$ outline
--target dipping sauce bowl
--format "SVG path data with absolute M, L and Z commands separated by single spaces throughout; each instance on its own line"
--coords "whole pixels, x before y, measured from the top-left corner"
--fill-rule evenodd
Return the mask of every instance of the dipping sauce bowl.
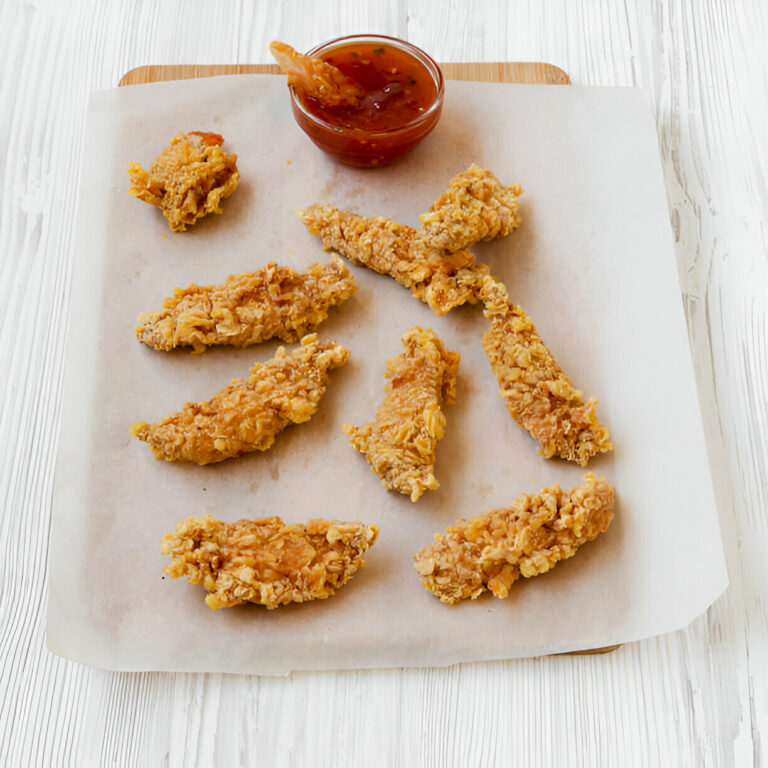
M 313 97 L 297 93 L 294 87 L 290 88 L 292 110 L 297 123 L 320 149 L 344 164 L 369 168 L 387 165 L 412 150 L 430 133 L 437 123 L 442 109 L 444 93 L 443 77 L 438 65 L 425 52 L 405 41 L 383 35 L 352 35 L 331 40 L 308 51 L 307 55 L 321 58 L 336 67 L 361 86 L 365 93 L 358 106 L 345 105 L 329 107 Z

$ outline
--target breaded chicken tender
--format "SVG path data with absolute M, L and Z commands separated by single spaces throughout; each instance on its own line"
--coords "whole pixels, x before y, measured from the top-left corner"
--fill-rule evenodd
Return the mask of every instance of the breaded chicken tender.
M 378 531 L 376 525 L 366 526 L 358 522 L 343 522 L 314 519 L 303 525 L 285 525 L 279 517 L 225 523 L 207 515 L 203 517 L 190 517 L 179 524 L 174 534 L 164 535 L 161 552 L 172 557 L 171 563 L 163 569 L 173 578 L 187 577 L 191 583 L 202 585 L 209 593 L 204 600 L 211 609 L 254 603 L 273 609 L 281 605 L 330 597 L 352 577 L 356 571 L 366 566 L 363 555 L 376 539 Z
M 222 213 L 221 202 L 233 193 L 238 183 L 237 155 L 229 155 L 220 148 L 224 140 L 220 134 L 193 131 L 176 135 L 155 161 L 148 172 L 138 163 L 129 163 L 128 170 L 131 183 L 129 194 L 143 201 L 160 207 L 172 230 L 183 231 L 209 213 Z
M 442 342 L 432 330 L 413 327 L 401 338 L 406 351 L 387 361 L 385 374 L 389 381 L 385 389 L 386 396 L 376 413 L 376 420 L 359 427 L 345 425 L 344 429 L 351 437 L 351 445 L 365 456 L 386 489 L 409 495 L 413 503 L 427 490 L 440 487 L 434 473 L 437 443 L 443 436 L 446 421 L 440 406 L 454 402 L 456 377 L 460 358 L 459 353 L 447 350 Z
M 288 86 L 293 88 L 302 95 L 314 98 L 327 107 L 349 106 L 356 107 L 366 92 L 362 87 L 336 67 L 320 59 L 299 53 L 290 46 L 279 41 L 273 41 L 270 45 L 270 51 L 278 63 L 283 73 L 288 76 Z
M 224 284 L 204 286 L 191 285 L 185 289 L 176 288 L 173 296 L 165 299 L 161 310 L 139 314 L 136 334 L 139 341 L 156 349 L 166 351 L 180 347 L 190 347 L 196 352 L 203 352 L 208 346 L 219 345 L 245 347 L 276 337 L 288 342 L 296 342 L 327 318 L 329 309 L 344 302 L 357 290 L 352 276 L 340 258 L 335 256 L 326 264 L 314 263 L 300 273 L 288 267 L 271 263 L 262 269 L 229 277 Z
M 480 296 L 485 305 L 485 316 L 491 320 L 491 326 L 483 338 L 484 347 L 500 386 L 500 393 L 515 421 L 528 431 L 540 443 L 539 453 L 546 458 L 557 456 L 585 466 L 593 455 L 612 450 L 609 431 L 598 419 L 595 412 L 597 400 L 593 398 L 584 403 L 581 392 L 574 387 L 538 334 L 532 321 L 519 306 L 512 305 L 503 284 L 488 276 L 481 289 Z
M 415 229 L 382 217 L 365 217 L 327 205 L 316 204 L 297 212 L 311 233 L 321 235 L 324 249 L 337 251 L 354 263 L 368 267 L 381 274 L 389 275 L 423 301 L 438 315 L 443 315 L 451 309 L 465 303 L 476 303 L 478 287 L 490 270 L 483 264 L 476 264 L 474 255 L 468 251 L 442 252 L 415 246 Z
M 428 248 L 453 252 L 470 247 L 480 241 L 487 241 L 506 236 L 519 225 L 521 220 L 518 210 L 518 197 L 524 192 L 519 184 L 504 187 L 492 172 L 473 164 L 464 172 L 458 175 L 449 182 L 449 190 L 432 205 L 427 213 L 420 216 L 422 228 L 417 231 L 417 239 Z
M 436 534 L 433 542 L 420 550 L 413 559 L 423 585 L 445 603 L 453 604 L 467 598 L 476 599 L 484 590 L 490 590 L 497 598 L 507 598 L 511 586 L 520 576 L 531 577 L 547 572 L 560 561 L 573 556 L 579 547 L 607 530 L 613 517 L 614 489 L 609 482 L 590 473 L 585 476 L 583 485 L 564 492 L 557 484 L 534 495 L 523 495 L 507 508 L 498 509 L 463 520 L 448 528 L 444 534 Z
M 181 412 L 174 413 L 152 424 L 138 422 L 131 427 L 131 435 L 149 444 L 158 459 L 169 461 L 188 461 L 203 465 L 242 455 L 248 452 L 266 450 L 272 446 L 278 433 L 291 424 L 298 424 L 309 421 L 316 411 L 329 382 L 328 371 L 346 364 L 350 352 L 338 344 L 318 341 L 315 333 L 302 338 L 301 345 L 289 354 L 281 346 L 272 360 L 252 367 L 248 380 L 236 379 L 217 393 L 210 401 L 186 404 Z

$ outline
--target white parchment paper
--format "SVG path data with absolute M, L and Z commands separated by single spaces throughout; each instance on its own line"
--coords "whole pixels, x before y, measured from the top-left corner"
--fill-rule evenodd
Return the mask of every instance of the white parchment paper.
M 727 582 L 679 289 L 653 120 L 644 95 L 636 90 L 449 82 L 441 123 L 411 156 L 389 168 L 367 171 L 338 166 L 317 151 L 293 122 L 282 77 L 235 76 L 125 88 L 93 95 L 89 112 L 61 437 L 57 465 L 50 571 L 49 649 L 80 662 L 113 669 L 283 674 L 292 670 L 426 665 L 538 655 L 626 642 L 684 626 L 711 604 Z M 133 330 L 138 312 L 157 308 L 175 286 L 212 283 L 275 260 L 298 268 L 328 257 L 293 212 L 318 201 L 413 225 L 454 176 L 473 162 L 491 168 L 504 183 L 522 183 L 522 226 L 510 238 L 474 248 L 536 322 L 539 331 L 574 384 L 599 400 L 598 414 L 611 429 L 615 450 L 589 464 L 616 485 L 617 503 L 611 530 L 545 576 L 518 582 L 504 602 L 489 596 L 450 607 L 424 590 L 411 563 L 415 551 L 449 524 L 557 482 L 569 488 L 582 482 L 583 469 L 538 456 L 536 442 L 509 417 L 480 341 L 487 324 L 479 307 L 463 307 L 440 319 L 391 279 L 354 267 L 359 292 L 320 327 L 319 334 L 351 348 L 350 362 L 334 373 L 319 412 L 310 423 L 284 431 L 270 451 L 204 467 L 155 461 L 148 447 L 128 435 L 133 421 L 155 420 L 193 400 L 207 399 L 233 378 L 246 376 L 253 362 L 270 359 L 278 343 L 242 350 L 216 349 L 199 356 L 155 351 L 137 343 Z M 202 588 L 164 577 L 160 539 L 187 516 L 207 513 L 224 520 L 280 515 L 290 523 L 317 517 L 360 520 L 380 526 L 379 540 L 367 555 L 368 566 L 331 599 L 269 611 L 256 606 L 210 611 Z M 401 352 L 400 336 L 415 324 L 433 327 L 450 347 L 461 352 L 457 404 L 446 408 L 447 432 L 438 449 L 436 473 L 442 486 L 416 502 L 384 490 L 362 456 L 351 450 L 341 425 L 371 420 L 382 397 L 385 359 Z M 128 161 L 148 165 L 179 130 L 219 131 L 239 158 L 242 180 L 221 216 L 209 217 L 187 233 L 172 233 L 158 210 L 128 196 Z

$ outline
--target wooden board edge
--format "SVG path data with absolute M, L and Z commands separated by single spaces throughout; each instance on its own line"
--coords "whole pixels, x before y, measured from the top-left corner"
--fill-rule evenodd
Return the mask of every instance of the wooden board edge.
M 555 655 L 571 656 L 582 655 L 600 655 L 610 653 L 621 647 L 621 644 L 617 644 L 599 648 L 584 650 L 567 652 Z
M 446 79 L 517 83 L 566 85 L 570 83 L 570 79 L 566 72 L 557 66 L 542 62 L 449 62 L 440 65 Z M 118 82 L 119 87 L 157 82 L 236 74 L 278 74 L 280 70 L 276 64 L 252 64 L 250 65 L 144 65 L 129 70 Z

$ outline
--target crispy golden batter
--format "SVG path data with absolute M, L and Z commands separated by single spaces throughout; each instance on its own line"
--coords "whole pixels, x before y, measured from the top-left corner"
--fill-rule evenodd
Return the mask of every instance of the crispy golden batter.
M 349 270 L 336 255 L 328 264 L 311 264 L 301 274 L 290 268 L 270 263 L 260 270 L 229 277 L 223 285 L 200 286 L 192 285 L 185 289 L 176 289 L 173 296 L 164 300 L 162 310 L 139 314 L 136 334 L 139 341 L 164 352 L 179 347 L 192 347 L 195 352 L 202 352 L 210 345 L 248 346 L 276 337 L 288 342 L 296 342 L 326 319 L 330 308 L 344 302 L 357 290 Z
M 546 458 L 557 456 L 585 466 L 592 456 L 612 449 L 609 431 L 598 419 L 595 413 L 597 400 L 593 398 L 584 403 L 581 392 L 573 386 L 537 333 L 533 322 L 520 307 L 511 304 L 503 284 L 489 277 L 484 283 L 479 295 L 485 306 L 485 313 L 492 325 L 483 338 L 483 344 L 501 388 L 500 392 L 512 417 L 540 443 L 539 453 Z
M 445 418 L 440 405 L 453 403 L 455 398 L 455 385 L 460 355 L 448 350 L 432 330 L 413 327 L 401 338 L 406 351 L 387 361 L 385 374 L 389 381 L 385 389 L 386 397 L 376 413 L 376 420 L 359 427 L 345 425 L 344 429 L 351 437 L 351 444 L 357 451 L 364 453 L 374 472 L 378 474 L 384 487 L 409 495 L 413 503 L 428 489 L 435 489 L 440 486 L 433 472 L 437 443 L 444 436 Z
M 315 98 L 323 104 L 330 107 L 347 106 L 358 106 L 361 98 L 365 95 L 365 90 L 358 84 L 335 67 L 318 58 L 312 57 L 299 53 L 290 46 L 279 41 L 273 41 L 270 45 L 270 50 L 284 74 L 288 75 L 288 84 L 301 94 Z
M 392 277 L 400 284 L 410 289 L 415 296 L 425 302 L 438 315 L 444 314 L 454 307 L 466 303 L 476 303 L 478 287 L 489 272 L 487 265 L 476 264 L 474 255 L 468 251 L 449 252 L 431 250 L 415 244 L 415 229 L 381 217 L 364 217 L 326 205 L 313 205 L 297 212 L 311 233 L 320 235 L 325 249 L 336 250 L 351 261 Z
M 217 393 L 209 402 L 187 403 L 182 411 L 170 415 L 151 425 L 146 422 L 138 422 L 131 427 L 131 434 L 150 445 L 157 458 L 169 461 L 188 461 L 203 465 L 242 455 L 248 452 L 270 448 L 279 432 L 289 425 L 309 421 L 316 411 L 329 382 L 328 371 L 344 365 L 350 352 L 340 345 L 319 342 L 315 333 L 302 338 L 301 346 L 287 354 L 281 346 L 273 359 L 264 364 L 255 364 L 248 380 L 236 379 Z
M 164 535 L 161 552 L 172 557 L 171 563 L 163 570 L 173 578 L 187 576 L 190 582 L 204 586 L 209 593 L 204 600 L 211 609 L 229 607 L 251 602 L 273 609 L 283 604 L 328 598 L 348 581 L 358 569 L 365 567 L 363 554 L 375 542 L 378 530 L 375 525 L 365 526 L 358 522 L 343 522 L 314 519 L 303 525 L 285 525 L 279 517 L 224 523 L 208 515 L 202 518 L 190 517 L 179 524 L 175 533 Z
M 192 132 L 177 134 L 155 161 L 147 173 L 139 163 L 129 163 L 128 170 L 132 185 L 128 193 L 146 202 L 160 207 L 172 230 L 183 231 L 209 213 L 222 213 L 221 201 L 231 195 L 238 183 L 237 155 L 229 155 L 222 150 L 223 137 L 214 133 Z
M 418 231 L 418 238 L 426 247 L 453 252 L 470 247 L 477 242 L 506 236 L 519 225 L 521 220 L 518 211 L 518 198 L 523 190 L 519 184 L 504 187 L 492 172 L 473 164 L 463 173 L 457 176 L 449 182 L 449 190 L 432 205 L 427 213 L 420 216 L 423 227 Z
M 415 555 L 415 566 L 425 587 L 442 601 L 451 604 L 467 598 L 476 599 L 486 588 L 499 598 L 507 598 L 510 586 L 521 576 L 530 577 L 547 572 L 561 560 L 571 557 L 581 545 L 594 539 L 608 528 L 613 516 L 614 490 L 610 483 L 589 473 L 584 477 L 585 485 L 563 492 L 558 484 L 545 489 L 536 495 L 523 495 L 507 508 L 493 510 L 456 523 Z

